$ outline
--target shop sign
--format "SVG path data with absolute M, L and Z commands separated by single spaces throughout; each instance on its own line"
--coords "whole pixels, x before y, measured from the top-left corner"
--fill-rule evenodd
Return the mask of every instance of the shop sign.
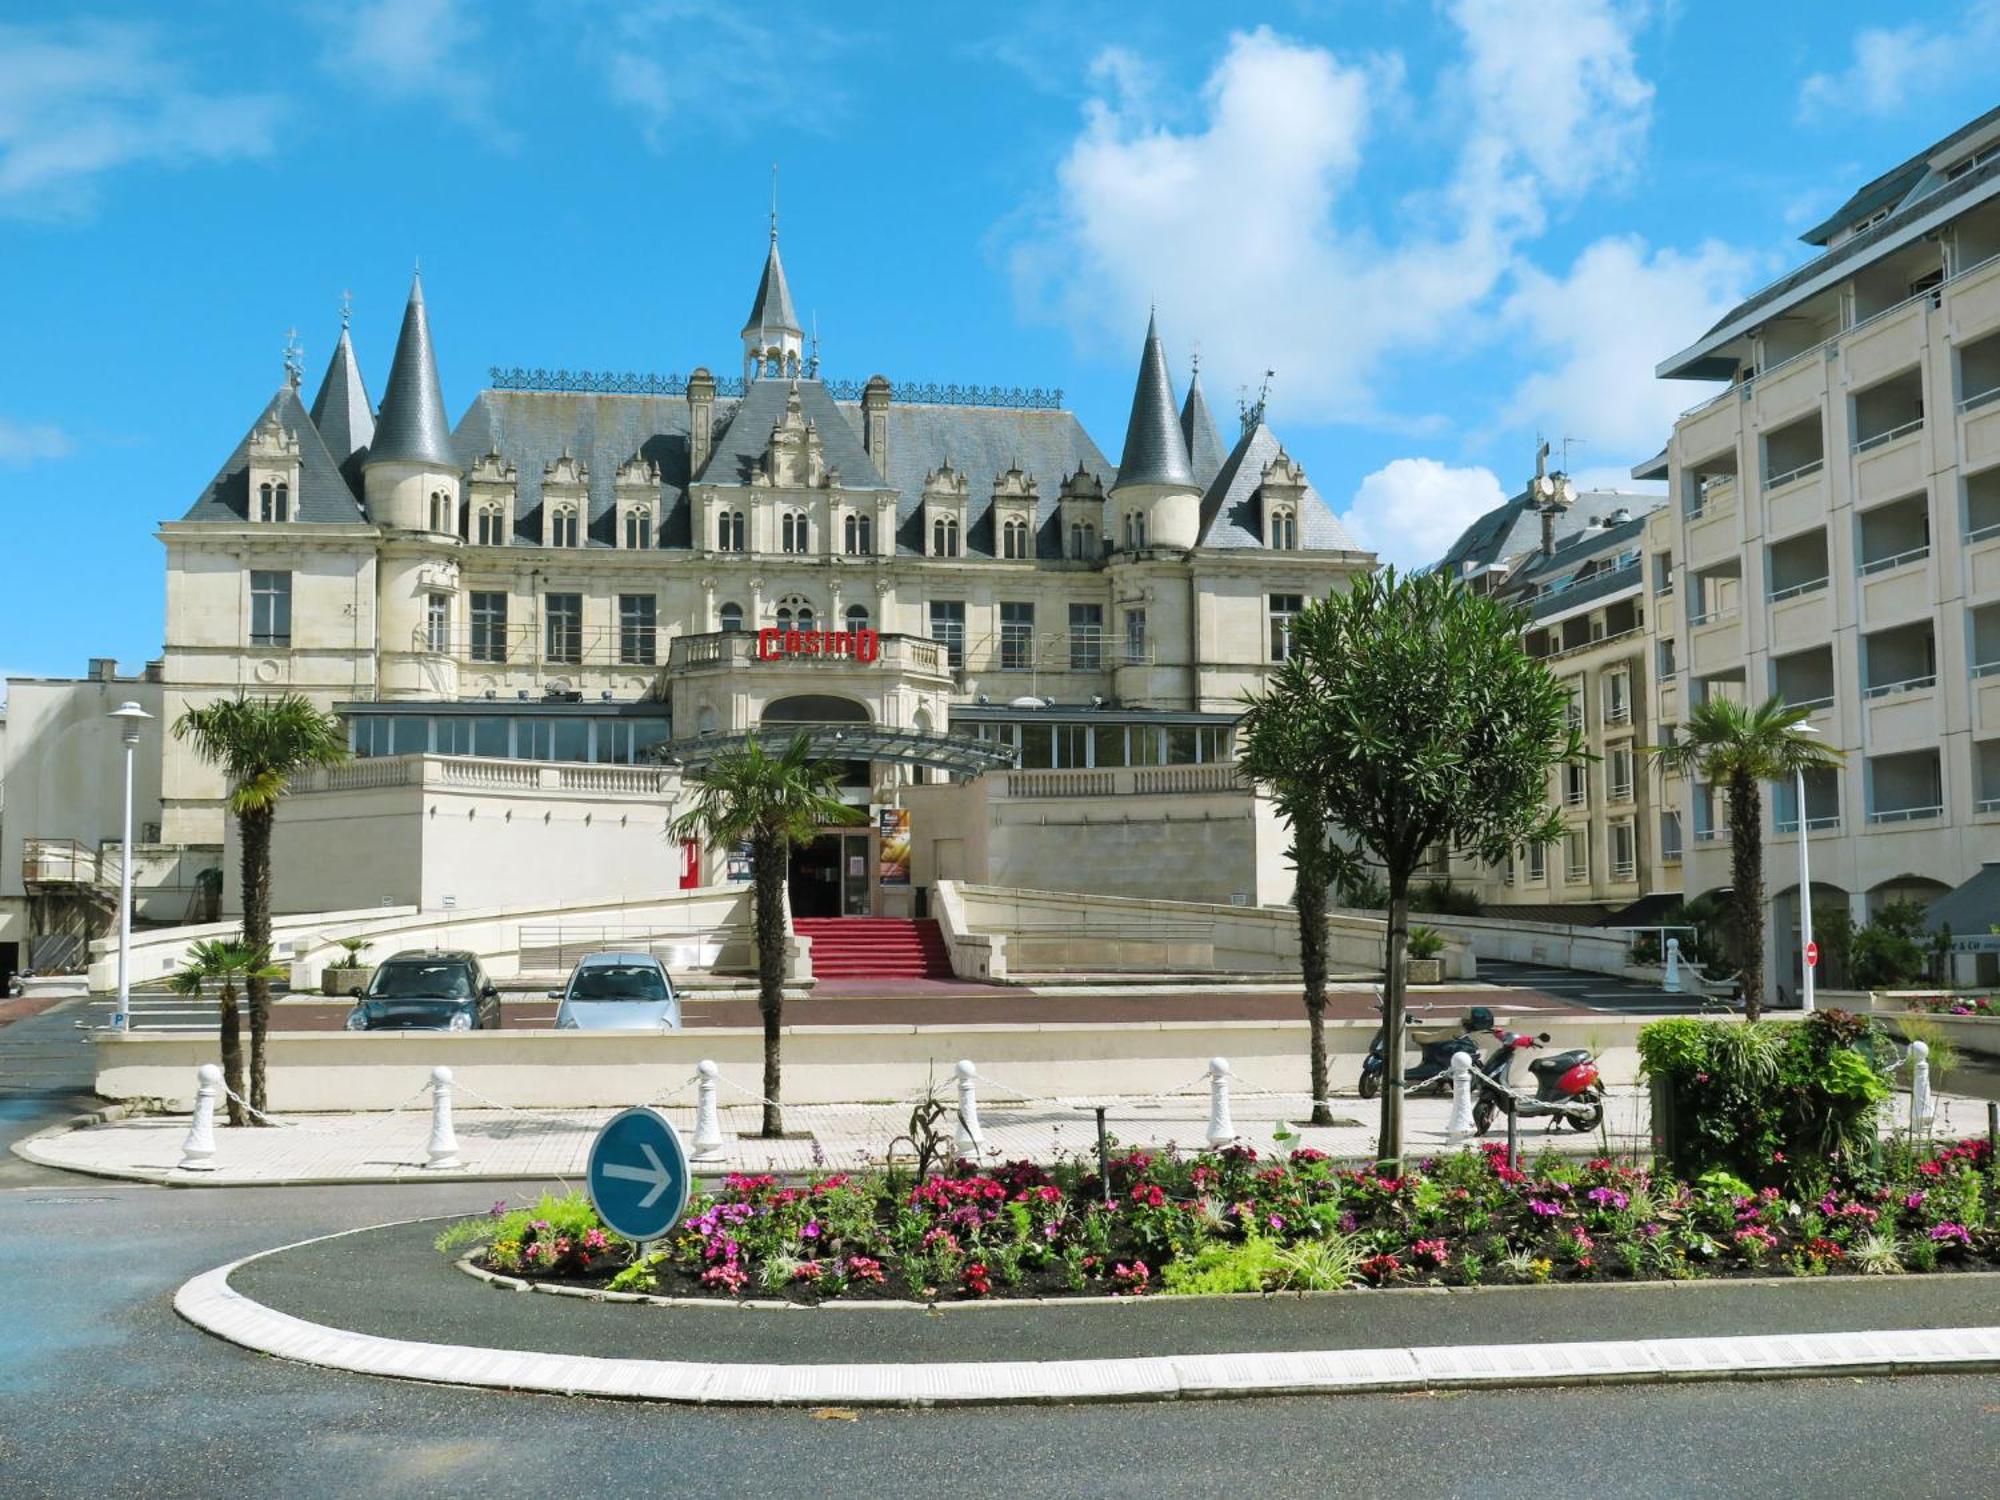
M 911 882 L 911 846 L 910 813 L 908 809 L 890 807 L 881 809 L 879 817 L 879 841 L 878 883 L 883 886 L 908 886 Z
M 805 630 L 765 627 L 757 632 L 757 658 L 762 661 L 804 658 L 848 659 L 865 664 L 874 662 L 879 657 L 879 633 L 871 628 L 848 630 Z

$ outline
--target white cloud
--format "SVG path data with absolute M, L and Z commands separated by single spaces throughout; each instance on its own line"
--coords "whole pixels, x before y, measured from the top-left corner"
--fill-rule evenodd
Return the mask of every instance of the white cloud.
M 384 98 L 402 101 L 419 100 L 441 106 L 465 124 L 498 130 L 491 108 L 492 63 L 482 52 L 485 39 L 477 8 L 460 0 L 369 0 L 322 10 L 317 18 L 326 42 L 323 62 L 331 71 Z
M 67 435 L 51 424 L 16 423 L 0 415 L 0 465 L 12 467 L 67 456 L 73 449 L 73 444 Z
M 1477 516 L 1505 501 L 1508 493 L 1494 473 L 1485 467 L 1451 467 L 1431 458 L 1400 458 L 1364 477 L 1350 506 L 1339 518 L 1362 547 L 1378 552 L 1384 561 L 1405 568 L 1434 562 Z
M 274 95 L 210 90 L 198 86 L 189 69 L 164 54 L 153 28 L 136 22 L 79 21 L 40 27 L 0 24 L 0 210 L 36 217 L 76 217 L 92 210 L 100 178 L 117 169 L 144 164 L 179 166 L 267 155 L 282 106 Z
M 1812 74 L 1801 84 L 1798 115 L 1807 120 L 1858 112 L 1880 117 L 1899 113 L 1917 90 L 1929 90 L 1990 71 L 2000 40 L 2000 0 L 1975 0 L 1960 17 L 1945 25 L 1911 24 L 1899 27 L 1866 26 L 1856 34 L 1851 45 L 1851 62 L 1837 72 Z
M 1628 167 L 1643 140 L 1652 90 L 1634 72 L 1628 14 L 1601 0 L 1562 0 L 1542 7 L 1527 25 L 1484 0 L 1461 0 L 1454 13 L 1464 29 L 1465 60 L 1439 81 L 1440 106 L 1463 116 L 1460 153 L 1436 180 L 1404 187 L 1398 223 L 1369 224 L 1354 188 L 1380 117 L 1400 114 L 1405 73 L 1400 58 L 1343 56 L 1260 29 L 1235 34 L 1201 90 L 1193 123 L 1165 109 L 1141 59 L 1119 51 L 1100 55 L 1082 129 L 1057 167 L 1055 191 L 1012 250 L 1017 289 L 1027 306 L 1069 324 L 1081 341 L 1130 337 L 1154 301 L 1170 334 L 1199 341 L 1222 386 L 1252 382 L 1267 364 L 1278 367 L 1281 410 L 1297 419 L 1381 419 L 1380 371 L 1392 355 L 1472 340 L 1524 238 L 1540 231 L 1544 195 L 1570 196 Z
M 1655 379 L 1654 365 L 1737 303 L 1753 268 L 1752 257 L 1710 240 L 1689 254 L 1669 249 L 1652 250 L 1637 236 L 1605 237 L 1584 248 L 1566 274 L 1556 276 L 1522 265 L 1501 313 L 1507 328 L 1548 363 L 1519 384 L 1503 416 L 1511 423 L 1536 426 L 1556 440 L 1568 435 L 1586 440 L 1592 454 L 1607 459 L 1630 455 L 1634 461 L 1655 452 L 1670 434 L 1674 417 L 1691 402 L 1689 386 Z

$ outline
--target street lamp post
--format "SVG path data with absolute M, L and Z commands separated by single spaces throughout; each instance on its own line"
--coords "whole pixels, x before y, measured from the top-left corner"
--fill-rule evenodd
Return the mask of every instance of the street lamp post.
M 1815 965 L 1813 961 L 1813 940 L 1806 791 L 1802 767 L 1795 769 L 1798 820 L 1801 957 L 1801 1013 L 1812 1013 L 1815 1008 Z M 1818 733 L 1817 729 L 1809 723 L 1802 723 L 1799 728 L 1805 733 Z
M 127 701 L 106 716 L 120 723 L 124 748 L 123 840 L 121 850 L 117 1007 L 114 1025 L 121 1031 L 130 1031 L 130 949 L 131 945 L 133 802 L 134 761 L 142 724 L 153 718 L 135 702 Z

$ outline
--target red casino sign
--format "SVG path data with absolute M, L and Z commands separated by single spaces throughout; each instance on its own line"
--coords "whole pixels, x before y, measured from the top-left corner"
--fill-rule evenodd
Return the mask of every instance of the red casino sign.
M 853 630 L 805 630 L 765 627 L 757 632 L 757 658 L 761 661 L 807 658 L 830 659 L 847 659 L 865 664 L 874 662 L 879 657 L 879 633 L 873 629 L 864 628 Z

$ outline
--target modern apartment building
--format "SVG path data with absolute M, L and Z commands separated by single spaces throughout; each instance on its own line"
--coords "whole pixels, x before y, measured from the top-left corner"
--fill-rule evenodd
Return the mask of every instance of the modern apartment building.
M 1798 986 L 1798 831 L 1806 824 L 1814 906 L 1845 904 L 1858 924 L 1891 899 L 1935 900 L 1975 879 L 2000 886 L 2000 479 L 2000 109 L 1993 110 L 1869 183 L 1803 238 L 1820 253 L 1730 311 L 1694 343 L 1657 366 L 1662 378 L 1726 381 L 1725 387 L 1681 415 L 1662 456 L 1633 473 L 1669 482 L 1665 545 L 1652 549 L 1682 605 L 1679 621 L 1658 636 L 1663 692 L 1692 705 L 1718 693 L 1756 702 L 1773 693 L 1814 708 L 1812 724 L 1846 761 L 1796 788 L 1773 787 L 1765 826 L 1774 954 L 1766 985 Z M 1684 887 L 1693 894 L 1730 881 L 1726 818 L 1710 787 L 1685 788 Z M 1995 943 L 1982 932 L 1962 934 L 1962 972 L 1992 975 Z

